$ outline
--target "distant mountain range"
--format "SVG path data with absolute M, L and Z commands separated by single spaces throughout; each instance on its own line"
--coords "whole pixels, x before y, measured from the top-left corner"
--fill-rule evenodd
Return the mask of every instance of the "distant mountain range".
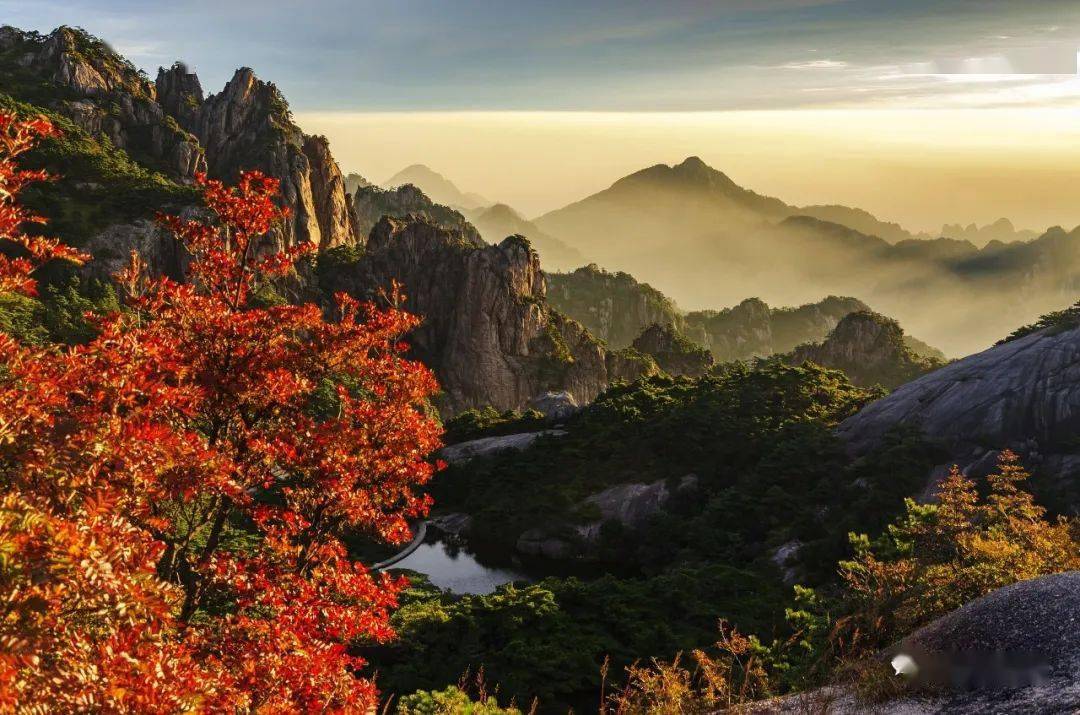
M 423 164 L 413 164 L 398 172 L 381 184 L 383 188 L 395 188 L 409 183 L 418 187 L 434 202 L 458 209 L 473 209 L 493 203 L 477 193 L 462 192 L 452 181 Z
M 736 303 L 747 295 L 756 295 L 773 304 L 801 304 L 829 294 L 856 295 L 955 357 L 992 344 L 1004 329 L 1073 302 L 1080 283 L 1080 235 L 1055 228 L 1032 240 L 1005 242 L 997 236 L 1026 236 L 1004 221 L 990 227 L 959 229 L 959 234 L 992 239 L 981 248 L 965 238 L 919 238 L 860 209 L 837 206 L 798 207 L 742 187 L 695 156 L 673 166 L 656 165 L 627 176 L 601 192 L 533 220 L 538 228 L 570 245 L 607 269 L 627 271 L 659 289 L 685 307 L 694 308 Z
M 541 257 L 544 267 L 549 270 L 568 270 L 582 265 L 586 262 L 582 252 L 542 230 L 508 205 L 501 203 L 464 212 L 488 242 L 495 243 L 510 235 L 524 235 Z

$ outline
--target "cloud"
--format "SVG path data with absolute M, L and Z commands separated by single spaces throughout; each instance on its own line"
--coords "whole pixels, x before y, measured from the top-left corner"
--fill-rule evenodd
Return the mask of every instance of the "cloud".
M 849 63 L 844 61 L 825 59 L 814 60 L 790 62 L 780 65 L 779 68 L 784 69 L 801 70 L 832 69 L 839 69 L 849 67 Z

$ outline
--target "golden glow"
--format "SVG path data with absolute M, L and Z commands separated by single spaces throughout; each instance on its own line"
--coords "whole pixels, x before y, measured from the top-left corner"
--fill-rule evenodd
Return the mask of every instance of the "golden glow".
M 305 113 L 296 117 L 305 132 L 326 134 L 343 171 L 355 171 L 378 183 L 412 162 L 426 164 L 455 182 L 459 187 L 511 205 L 531 217 L 600 191 L 622 176 L 655 163 L 674 163 L 695 154 L 745 187 L 796 204 L 838 203 L 863 208 L 915 231 L 937 231 L 943 223 L 986 223 L 1005 216 L 1019 227 L 1040 230 L 1056 223 L 1070 228 L 1080 221 L 1080 108 L 1024 108 L 1011 109 L 902 110 L 884 109 L 651 113 L 507 112 Z

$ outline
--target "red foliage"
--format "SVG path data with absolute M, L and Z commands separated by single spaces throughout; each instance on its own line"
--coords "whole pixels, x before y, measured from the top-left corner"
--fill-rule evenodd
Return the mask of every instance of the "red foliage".
M 20 120 L 11 114 L 0 112 L 0 241 L 16 244 L 25 255 L 11 257 L 0 253 L 0 292 L 35 293 L 35 283 L 30 274 L 39 266 L 55 257 L 80 262 L 88 257 L 54 239 L 27 235 L 22 229 L 26 223 L 44 223 L 44 219 L 28 211 L 18 203 L 18 195 L 28 183 L 48 180 L 46 172 L 21 170 L 16 163 L 16 158 L 31 148 L 38 139 L 55 136 L 58 130 L 45 118 L 40 117 L 30 120 Z
M 408 538 L 407 518 L 424 513 L 429 505 L 412 491 L 436 471 L 425 457 L 439 446 L 439 429 L 423 408 L 437 386 L 429 370 L 404 358 L 400 336 L 416 325 L 415 317 L 337 296 L 337 319 L 329 322 L 314 304 L 256 308 L 249 299 L 265 282 L 288 273 L 303 248 L 268 254 L 255 245 L 283 214 L 274 204 L 277 181 L 251 172 L 234 188 L 199 177 L 214 223 L 163 217 L 193 257 L 185 285 L 144 275 L 137 257 L 119 279 L 128 291 L 128 309 L 99 322 L 100 336 L 85 347 L 34 352 L 0 335 L 0 476 L 5 492 L 0 512 L 0 712 L 14 706 L 119 712 L 230 711 L 289 712 L 362 712 L 376 701 L 375 686 L 356 672 L 365 664 L 348 651 L 351 643 L 392 638 L 387 615 L 404 583 L 373 574 L 347 558 L 340 536 L 356 530 L 397 542 Z

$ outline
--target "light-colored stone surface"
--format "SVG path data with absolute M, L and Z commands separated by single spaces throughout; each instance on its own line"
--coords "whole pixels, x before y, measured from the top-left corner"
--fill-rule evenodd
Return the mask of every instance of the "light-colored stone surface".
M 444 447 L 440 453 L 443 459 L 452 464 L 460 464 L 474 458 L 488 456 L 506 451 L 521 451 L 529 447 L 542 436 L 561 436 L 567 433 L 560 430 L 542 430 L 542 431 L 481 438 Z
M 1001 682 L 1023 683 L 1032 680 L 1023 670 L 1003 671 L 981 670 L 974 679 L 989 677 L 999 685 L 970 687 L 974 674 L 956 666 L 947 674 L 970 686 L 935 697 L 913 695 L 876 706 L 858 702 L 851 693 L 837 687 L 759 704 L 751 710 L 755 712 L 826 712 L 846 715 L 872 712 L 900 715 L 919 713 L 970 715 L 1018 713 L 1080 713 L 1080 572 L 1069 572 L 1012 584 L 976 600 L 918 630 L 885 655 L 889 657 L 894 651 L 913 653 L 916 663 L 945 657 L 954 664 L 960 655 L 1025 654 L 1034 655 L 1044 665 L 1039 683 L 1003 688 Z
M 1080 479 L 1080 450 L 1075 438 L 1080 432 L 1080 328 L 1060 331 L 1046 330 L 994 347 L 948 365 L 900 387 L 890 395 L 871 404 L 841 424 L 837 431 L 854 455 L 862 455 L 873 449 L 894 426 L 907 425 L 920 429 L 926 438 L 945 447 L 949 460 L 930 475 L 922 498 L 927 498 L 952 463 L 975 477 L 986 473 L 993 466 L 998 450 L 1008 448 L 1019 454 L 1027 467 L 1061 484 Z
M 625 528 L 638 529 L 644 526 L 650 517 L 662 510 L 672 495 L 665 480 L 659 480 L 651 483 L 633 483 L 616 485 L 586 499 L 587 503 L 596 506 L 601 514 L 601 521 L 619 521 Z M 681 491 L 696 488 L 698 481 L 697 475 L 689 474 L 679 480 L 676 491 Z
M 955 449 L 996 448 L 1031 439 L 1045 445 L 1065 441 L 1080 432 L 1080 328 L 1061 332 L 1043 331 L 997 346 L 955 362 L 900 387 L 888 396 L 871 404 L 841 424 L 838 433 L 856 454 L 864 453 L 876 445 L 891 427 L 902 424 L 918 425 L 926 435 Z

